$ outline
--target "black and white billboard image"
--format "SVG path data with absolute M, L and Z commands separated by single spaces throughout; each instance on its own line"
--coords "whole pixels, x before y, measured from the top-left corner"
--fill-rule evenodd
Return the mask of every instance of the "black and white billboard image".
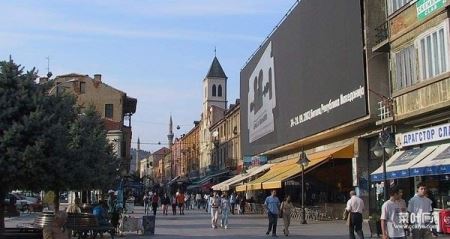
M 244 156 L 255 155 L 276 147 L 295 141 L 338 126 L 367 115 L 367 106 L 363 54 L 363 35 L 360 0 L 302 0 L 241 70 L 240 77 L 242 147 Z

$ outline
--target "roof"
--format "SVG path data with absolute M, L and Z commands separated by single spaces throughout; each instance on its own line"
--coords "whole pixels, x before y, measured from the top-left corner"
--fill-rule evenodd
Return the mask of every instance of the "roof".
M 227 79 L 227 77 L 224 72 L 223 69 L 220 64 L 217 58 L 218 57 L 214 57 L 214 58 L 208 73 L 206 77 L 207 78 L 222 78 Z
M 72 77 L 85 77 L 89 75 L 84 75 L 77 73 L 68 73 L 70 74 L 60 75 L 55 77 L 57 78 Z
M 170 151 L 171 150 L 166 147 L 162 147 L 162 148 L 154 152 L 152 155 L 156 156 L 161 155 L 165 155 L 169 153 Z

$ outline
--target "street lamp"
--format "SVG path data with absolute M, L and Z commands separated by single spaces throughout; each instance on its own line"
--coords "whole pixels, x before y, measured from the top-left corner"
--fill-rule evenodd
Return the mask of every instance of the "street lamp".
M 394 151 L 396 147 L 394 140 L 390 133 L 388 132 L 384 129 L 382 129 L 382 130 L 379 134 L 379 136 L 375 145 L 371 150 L 377 158 L 378 157 L 382 157 L 383 177 L 384 186 L 383 190 L 384 196 L 384 201 L 387 201 L 389 199 L 388 192 L 388 187 L 386 171 L 386 154 L 391 155 Z
M 305 167 L 307 167 L 310 161 L 309 160 L 305 152 L 302 150 L 300 153 L 298 162 L 297 163 L 301 165 L 302 169 L 302 184 L 301 201 L 302 215 L 301 224 L 307 224 L 305 215 L 304 198 L 304 186 L 305 188 L 304 179 L 304 171 Z

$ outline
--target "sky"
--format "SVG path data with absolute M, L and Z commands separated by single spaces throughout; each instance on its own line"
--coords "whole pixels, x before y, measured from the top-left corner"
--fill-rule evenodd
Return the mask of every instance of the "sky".
M 133 132 L 132 147 L 137 149 L 137 140 L 139 137 L 142 150 L 154 151 L 167 144 L 168 125 L 170 114 L 173 119 L 175 137 L 188 132 L 193 128 L 193 121 L 199 120 L 202 108 L 202 83 L 214 58 L 215 52 L 228 78 L 228 102 L 233 103 L 239 96 L 239 77 L 241 68 L 297 0 L 98 0 L 64 0 L 16 1 L 0 0 L 0 23 L 0 60 L 7 60 L 10 54 L 14 61 L 28 69 L 35 67 L 41 76 L 47 75 L 48 57 L 50 69 L 54 76 L 71 73 L 87 74 L 92 77 L 96 74 L 102 74 L 102 81 L 127 93 L 129 97 L 137 98 L 137 109 L 131 120 Z

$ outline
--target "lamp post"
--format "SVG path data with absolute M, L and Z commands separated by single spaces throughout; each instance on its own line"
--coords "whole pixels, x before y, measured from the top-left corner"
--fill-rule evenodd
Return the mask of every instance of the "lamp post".
M 383 191 L 384 195 L 383 196 L 385 202 L 389 199 L 388 192 L 388 185 L 386 171 L 386 154 L 391 155 L 394 151 L 396 147 L 394 140 L 390 133 L 388 132 L 383 128 L 381 132 L 380 131 L 379 136 L 375 145 L 371 150 L 377 158 L 378 157 L 382 157 L 383 177 L 384 186 Z
M 306 153 L 302 150 L 300 153 L 298 162 L 297 163 L 301 165 L 302 169 L 302 184 L 301 201 L 302 215 L 301 224 L 307 224 L 306 218 L 305 216 L 304 197 L 304 186 L 305 188 L 304 179 L 304 171 L 305 167 L 307 167 L 310 161 L 309 160 L 307 157 Z

